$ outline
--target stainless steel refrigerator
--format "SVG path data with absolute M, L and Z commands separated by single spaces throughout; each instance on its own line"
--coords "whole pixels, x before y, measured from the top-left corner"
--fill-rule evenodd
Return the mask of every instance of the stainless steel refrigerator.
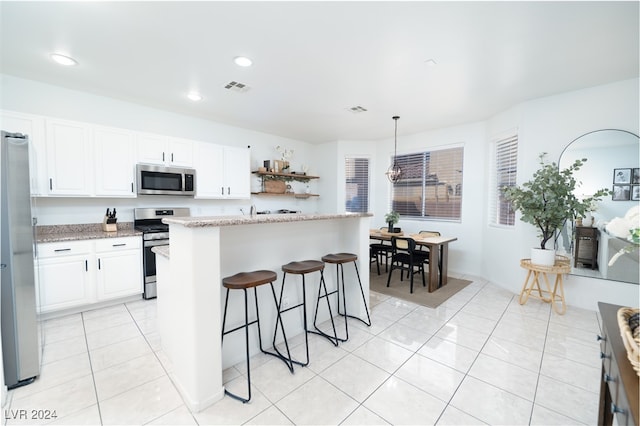
M 0 167 L 0 225 L 1 247 L 0 263 L 1 273 L 1 329 L 5 384 L 10 389 L 30 383 L 39 375 L 40 353 L 38 334 L 34 264 L 34 234 L 32 222 L 29 171 L 29 138 L 22 135 L 3 132 L 1 134 Z

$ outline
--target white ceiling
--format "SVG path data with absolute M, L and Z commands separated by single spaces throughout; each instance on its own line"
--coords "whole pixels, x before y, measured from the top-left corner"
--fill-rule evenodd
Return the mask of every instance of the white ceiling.
M 338 140 L 367 140 L 393 137 L 393 115 L 400 115 L 398 135 L 407 134 L 484 119 L 526 100 L 639 76 L 639 2 L 193 2 L 0 2 L 1 72 L 268 133 L 314 143 Z M 48 60 L 49 52 L 64 51 L 79 61 L 79 66 L 64 69 Z M 251 89 L 241 94 L 223 88 L 231 80 L 247 84 Z M 249 56 L 255 65 L 242 69 L 232 62 L 237 55 Z M 194 104 L 184 96 L 192 89 L 201 92 L 205 100 Z M 359 105 L 369 111 L 355 115 L 347 109 Z M 429 67 L 425 60 L 433 58 L 438 66 Z

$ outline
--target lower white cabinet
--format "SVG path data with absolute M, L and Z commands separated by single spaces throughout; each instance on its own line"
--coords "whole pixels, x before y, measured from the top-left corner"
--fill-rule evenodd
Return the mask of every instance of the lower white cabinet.
M 64 242 L 42 243 L 38 245 L 38 287 L 37 296 L 39 313 L 45 313 L 84 306 L 103 301 L 139 294 L 143 291 L 141 237 L 113 238 Z
M 140 237 L 126 238 L 96 240 L 97 281 L 97 297 L 99 301 L 123 297 L 143 293 L 142 267 Z

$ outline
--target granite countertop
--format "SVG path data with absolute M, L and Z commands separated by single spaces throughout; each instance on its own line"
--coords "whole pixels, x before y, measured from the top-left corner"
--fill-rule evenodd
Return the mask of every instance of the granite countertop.
M 203 227 L 214 227 L 253 224 L 278 223 L 321 220 L 338 219 L 344 219 L 360 217 L 367 217 L 374 216 L 370 213 L 337 213 L 333 214 L 270 214 L 262 215 L 216 216 L 194 217 L 180 217 L 164 218 L 162 221 L 167 224 L 175 224 L 190 228 Z
M 53 225 L 37 226 L 36 231 L 36 242 L 41 243 L 67 241 L 73 241 L 93 239 L 113 238 L 137 236 L 141 236 L 142 232 L 138 231 L 133 228 L 133 222 L 123 222 L 118 224 L 118 231 L 114 232 L 103 232 L 101 223 L 93 224 L 59 225 Z
M 151 251 L 155 253 L 160 256 L 164 257 L 168 259 L 170 258 L 170 246 L 168 245 L 161 245 L 159 246 L 155 246 L 151 248 Z

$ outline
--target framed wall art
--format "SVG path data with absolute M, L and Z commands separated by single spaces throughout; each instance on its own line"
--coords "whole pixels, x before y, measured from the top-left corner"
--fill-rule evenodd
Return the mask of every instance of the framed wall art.
M 640 168 L 633 168 L 632 171 L 632 179 L 631 183 L 635 185 L 636 185 L 640 184 Z
M 638 201 L 640 200 L 640 185 L 632 185 L 631 192 L 631 200 Z
M 630 200 L 631 190 L 631 185 L 613 185 L 613 189 L 612 198 L 613 201 L 626 201 Z
M 630 184 L 631 182 L 631 173 L 632 169 L 630 168 L 616 168 L 615 170 L 614 168 L 613 179 L 613 184 Z

